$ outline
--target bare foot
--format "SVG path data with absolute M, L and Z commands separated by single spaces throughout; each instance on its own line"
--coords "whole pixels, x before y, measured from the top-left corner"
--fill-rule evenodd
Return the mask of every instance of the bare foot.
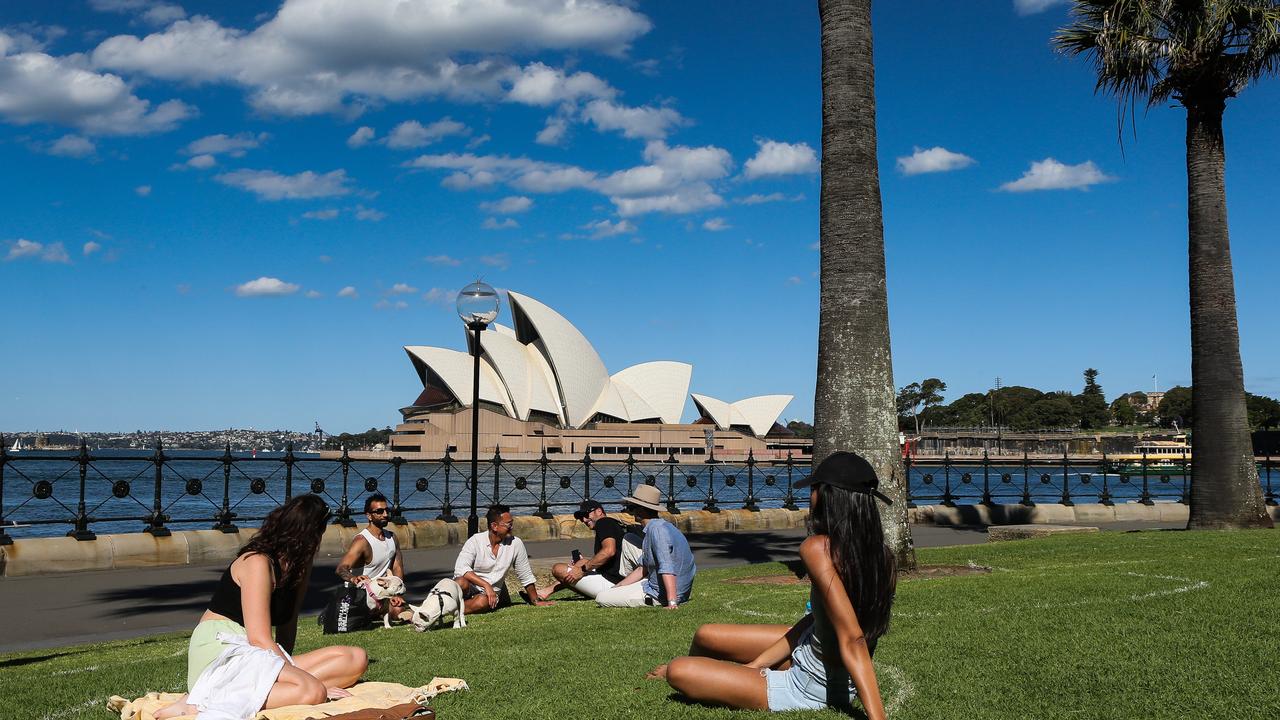
M 645 675 L 645 678 L 649 680 L 664 679 L 667 677 L 668 664 L 664 663 L 655 667 Z
M 554 591 L 553 586 L 547 586 L 545 587 L 536 589 L 537 599 L 543 601 L 547 600 Z
M 195 715 L 199 712 L 199 708 L 186 702 L 186 696 L 181 700 L 169 705 L 155 712 L 153 716 L 156 720 L 166 720 L 170 718 Z

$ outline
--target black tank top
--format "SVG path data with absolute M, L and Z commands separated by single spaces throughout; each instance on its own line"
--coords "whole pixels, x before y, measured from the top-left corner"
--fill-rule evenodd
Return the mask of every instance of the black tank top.
M 208 605 L 208 610 L 230 619 L 243 626 L 244 622 L 240 589 L 231 574 L 230 565 L 222 575 Z M 296 596 L 294 586 L 278 586 L 272 590 L 269 602 L 270 625 L 278 626 L 292 618 Z M 273 558 L 269 558 L 277 584 L 282 574 L 278 562 Z

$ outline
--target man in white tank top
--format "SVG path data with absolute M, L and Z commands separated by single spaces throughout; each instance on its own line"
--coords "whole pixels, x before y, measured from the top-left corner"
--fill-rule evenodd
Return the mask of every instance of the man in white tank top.
M 404 580 L 403 558 L 393 533 L 386 529 L 389 523 L 389 509 L 386 497 L 378 492 L 366 497 L 365 508 L 368 524 L 354 539 L 338 565 L 336 573 L 342 580 L 356 584 L 366 581 L 372 581 L 389 574 Z M 404 605 L 403 596 L 394 596 L 381 606 L 382 615 L 390 610 L 397 614 Z M 361 573 L 354 572 L 357 567 L 361 568 Z

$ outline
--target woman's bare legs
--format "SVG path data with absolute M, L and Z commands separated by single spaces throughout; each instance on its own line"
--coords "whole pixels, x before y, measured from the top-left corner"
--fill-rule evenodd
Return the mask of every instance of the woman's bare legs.
M 345 688 L 355 684 L 367 669 L 368 659 L 364 649 L 352 646 L 330 646 L 293 657 L 296 666 L 323 684 L 323 689 L 332 687 Z
M 326 684 L 306 671 L 286 663 L 271 690 L 262 709 L 270 709 L 292 705 L 313 705 L 326 702 L 327 696 Z
M 741 664 L 753 661 L 767 648 L 782 638 L 791 627 L 786 625 L 769 625 L 707 624 L 701 626 L 696 632 L 689 651 L 689 656 L 717 659 Z M 668 663 L 656 667 L 645 676 L 649 679 L 667 678 Z M 785 669 L 789 664 L 788 659 L 778 669 Z
M 692 700 L 702 703 L 744 709 L 768 709 L 767 683 L 760 670 L 733 662 L 713 659 L 706 657 L 680 657 L 672 660 L 667 669 L 666 678 L 671 687 Z

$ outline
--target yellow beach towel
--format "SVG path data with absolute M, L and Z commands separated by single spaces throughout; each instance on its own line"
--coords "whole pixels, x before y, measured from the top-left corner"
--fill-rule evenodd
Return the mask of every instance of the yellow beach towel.
M 426 704 L 432 698 L 441 693 L 468 689 L 466 682 L 460 679 L 436 677 L 428 685 L 412 688 L 396 683 L 374 682 L 359 683 L 348 690 L 353 696 L 317 705 L 296 705 L 261 711 L 255 716 L 255 720 L 309 720 L 323 718 L 364 709 L 383 709 L 406 703 Z M 181 699 L 183 694 L 153 692 L 132 701 L 115 695 L 107 703 L 108 709 L 119 713 L 121 720 L 153 720 L 156 711 Z M 193 720 L 195 716 L 187 715 L 173 720 Z

